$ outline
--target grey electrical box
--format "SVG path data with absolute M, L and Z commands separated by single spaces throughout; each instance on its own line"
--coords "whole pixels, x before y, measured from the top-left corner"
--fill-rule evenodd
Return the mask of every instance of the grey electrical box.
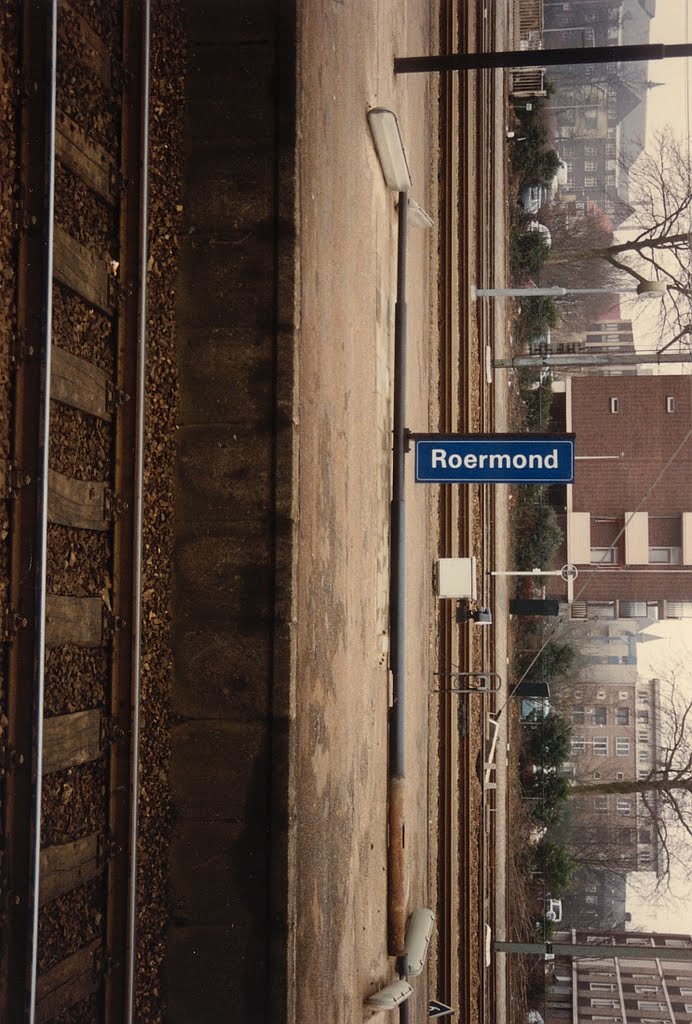
M 464 598 L 476 601 L 476 557 L 470 557 L 466 558 L 443 558 L 436 561 L 434 569 L 435 592 L 440 599 L 459 599 Z

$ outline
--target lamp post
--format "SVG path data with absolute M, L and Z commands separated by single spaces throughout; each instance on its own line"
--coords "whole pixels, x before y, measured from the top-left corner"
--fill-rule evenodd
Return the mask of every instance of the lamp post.
M 642 281 L 635 287 L 599 288 L 565 288 L 560 286 L 538 287 L 496 288 L 477 288 L 472 285 L 470 290 L 472 300 L 481 297 L 522 297 L 531 296 L 560 298 L 569 295 L 587 295 L 632 293 L 641 296 L 657 296 L 661 299 L 667 293 L 668 287 L 665 282 L 657 281 Z
M 400 1024 L 407 1024 L 409 1017 L 408 998 L 412 990 L 407 981 L 410 971 L 406 944 L 407 892 L 405 853 L 405 704 L 406 682 L 406 560 L 405 457 L 408 445 L 406 423 L 406 357 L 407 335 L 406 270 L 407 224 L 430 228 L 433 222 L 428 214 L 409 197 L 411 178 L 397 118 L 394 112 L 386 108 L 373 108 L 368 113 L 369 126 L 384 179 L 388 189 L 396 194 L 398 230 L 394 335 L 393 450 L 390 558 L 390 656 L 392 676 L 393 702 L 390 713 L 389 747 L 388 932 L 389 952 L 396 957 L 400 981 L 387 989 L 385 1005 L 399 1007 Z

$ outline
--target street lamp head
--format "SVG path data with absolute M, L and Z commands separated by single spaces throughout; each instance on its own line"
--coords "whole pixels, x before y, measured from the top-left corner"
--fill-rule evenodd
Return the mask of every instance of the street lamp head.
M 636 291 L 638 295 L 658 296 L 661 299 L 668 291 L 668 286 L 665 282 L 659 281 L 641 281 L 637 287 Z
M 411 185 L 411 178 L 396 115 L 390 109 L 378 107 L 368 111 L 368 121 L 382 171 L 388 188 L 397 192 L 409 192 Z
M 413 226 L 420 228 L 424 230 L 429 230 L 433 227 L 434 223 L 430 215 L 414 200 L 408 197 L 407 214 L 407 222 Z

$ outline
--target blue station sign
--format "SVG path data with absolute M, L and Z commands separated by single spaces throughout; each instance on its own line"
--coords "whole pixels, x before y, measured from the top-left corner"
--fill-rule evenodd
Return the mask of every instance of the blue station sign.
M 530 435 L 504 434 L 482 435 L 427 435 L 411 435 L 415 443 L 415 478 L 417 482 L 440 483 L 501 483 L 532 484 L 571 483 L 574 478 L 574 435 Z

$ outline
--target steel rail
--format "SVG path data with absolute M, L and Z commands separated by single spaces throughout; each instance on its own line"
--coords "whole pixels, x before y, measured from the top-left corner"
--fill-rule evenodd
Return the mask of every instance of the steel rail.
M 57 16 L 58 0 L 51 0 L 48 33 L 48 55 L 49 67 L 47 101 L 46 214 L 43 315 L 43 336 L 39 447 L 39 459 L 37 489 L 38 514 L 36 546 L 35 667 L 35 761 L 33 817 L 32 876 L 30 938 L 29 994 L 28 1024 L 35 1024 L 38 968 L 40 862 L 43 756 L 43 725 L 45 684 L 48 504 L 52 331 L 52 308 L 54 240 L 56 122 L 57 88 Z
M 440 425 L 444 431 L 453 431 L 454 383 L 453 349 L 454 317 L 454 254 L 457 241 L 455 234 L 457 202 L 454 187 L 454 173 L 456 116 L 455 98 L 460 83 L 446 76 L 440 83 L 440 123 L 444 169 L 444 187 L 440 195 L 440 246 L 443 268 L 439 306 L 441 312 L 440 335 Z M 438 807 L 438 900 L 440 911 L 438 915 L 441 954 L 438 958 L 437 994 L 444 998 L 450 996 L 453 976 L 452 961 L 452 938 L 454 931 L 451 864 L 453 855 L 451 840 L 453 805 L 450 757 L 451 751 L 448 702 L 443 699 L 439 703 L 438 717 L 439 727 L 440 787 Z M 449 488 L 440 488 L 438 502 L 440 555 L 447 555 L 452 533 L 451 493 Z M 439 643 L 438 654 L 440 669 L 450 664 L 451 656 L 451 623 L 446 605 L 438 602 Z M 457 25 L 455 4 L 449 0 L 441 30 L 441 45 L 452 43 Z
M 145 401 L 147 362 L 147 295 L 149 174 L 151 11 L 150 0 L 143 0 L 141 69 L 142 77 L 142 101 L 141 154 L 139 268 L 137 381 L 135 419 L 135 449 L 133 521 L 134 527 L 132 620 L 131 763 L 130 814 L 128 844 L 130 868 L 128 884 L 128 898 L 126 940 L 126 1024 L 133 1024 L 135 993 L 137 897 L 137 849 L 139 825 L 139 761 L 142 633 L 141 626 L 142 591 L 145 421 Z

